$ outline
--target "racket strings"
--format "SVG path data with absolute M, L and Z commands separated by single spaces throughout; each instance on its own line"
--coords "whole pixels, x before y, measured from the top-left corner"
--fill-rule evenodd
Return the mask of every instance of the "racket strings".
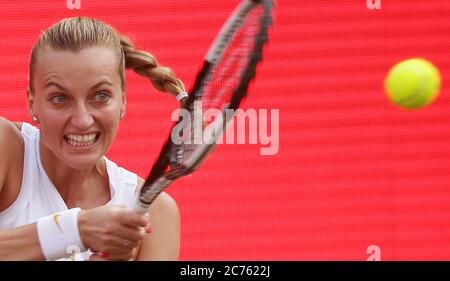
M 228 46 L 225 50 L 221 58 L 212 70 L 209 80 L 203 89 L 200 93 L 203 107 L 203 111 L 213 108 L 221 110 L 226 103 L 230 101 L 234 91 L 237 87 L 249 61 L 249 57 L 254 48 L 254 38 L 259 31 L 261 23 L 260 19 L 263 13 L 263 9 L 259 6 L 249 12 L 242 25 L 236 32 Z
M 241 26 L 234 35 L 231 41 L 225 49 L 220 59 L 207 75 L 203 81 L 199 91 L 196 92 L 195 101 L 189 109 L 191 113 L 190 127 L 183 131 L 183 144 L 175 147 L 171 157 L 176 160 L 177 165 L 181 165 L 185 159 L 189 158 L 199 145 L 203 144 L 203 130 L 210 124 L 216 120 L 214 117 L 209 123 L 204 120 L 204 113 L 211 109 L 222 111 L 230 101 L 243 75 L 249 61 L 250 55 L 254 51 L 255 38 L 261 27 L 261 18 L 263 14 L 263 8 L 260 5 L 249 12 Z

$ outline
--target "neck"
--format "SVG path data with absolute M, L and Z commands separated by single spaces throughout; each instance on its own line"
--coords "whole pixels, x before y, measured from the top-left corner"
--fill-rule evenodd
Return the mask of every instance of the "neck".
M 106 165 L 104 159 L 100 158 L 95 165 L 82 169 L 73 168 L 69 166 L 56 157 L 53 152 L 48 149 L 41 142 L 39 146 L 42 165 L 50 180 L 54 185 L 64 201 L 69 208 L 78 206 L 84 209 L 91 208 L 100 205 L 106 204 L 110 198 L 109 181 L 106 169 Z

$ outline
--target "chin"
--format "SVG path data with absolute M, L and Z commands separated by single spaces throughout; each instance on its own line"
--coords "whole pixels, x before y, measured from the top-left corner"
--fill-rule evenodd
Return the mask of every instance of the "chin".
M 67 163 L 70 167 L 78 170 L 82 170 L 89 169 L 93 167 L 97 164 L 99 158 L 93 161 L 84 161 L 80 159 L 82 161 L 70 161 L 70 163 Z
M 68 166 L 74 169 L 82 170 L 85 169 L 89 169 L 93 167 L 97 164 L 98 160 L 101 159 L 102 155 L 100 156 L 84 156 L 72 157 L 66 161 L 65 162 Z

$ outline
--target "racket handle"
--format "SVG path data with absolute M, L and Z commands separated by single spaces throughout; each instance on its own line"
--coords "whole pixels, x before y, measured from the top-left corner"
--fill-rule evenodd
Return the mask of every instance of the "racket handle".
M 140 191 L 135 192 L 132 209 L 139 212 L 143 214 L 147 213 L 152 203 L 157 196 L 166 188 L 172 183 L 173 179 L 169 179 L 168 176 L 171 172 L 166 175 L 161 177 L 148 186 L 143 186 Z M 143 198 L 144 200 L 140 200 Z
M 134 211 L 136 211 L 140 213 L 141 214 L 145 214 L 148 212 L 149 208 L 149 206 L 147 206 L 142 203 L 141 202 L 139 196 L 140 198 L 140 196 L 139 192 L 137 192 L 133 201 L 131 208 Z

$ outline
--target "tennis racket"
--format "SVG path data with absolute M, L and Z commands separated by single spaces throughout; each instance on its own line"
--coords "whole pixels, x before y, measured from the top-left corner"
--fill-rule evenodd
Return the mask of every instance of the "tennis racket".
M 272 14 L 273 4 L 272 0 L 244 0 L 237 7 L 225 23 L 206 54 L 205 60 L 197 76 L 193 87 L 184 103 L 179 120 L 172 127 L 169 135 L 141 190 L 137 192 L 134 208 L 142 213 L 146 212 L 156 197 L 175 180 L 196 170 L 212 151 L 242 100 L 246 95 L 250 81 L 255 77 L 255 70 L 258 63 L 262 58 L 262 49 L 268 38 L 268 29 L 272 22 Z M 218 112 L 213 121 L 206 122 L 203 114 L 212 110 Z

